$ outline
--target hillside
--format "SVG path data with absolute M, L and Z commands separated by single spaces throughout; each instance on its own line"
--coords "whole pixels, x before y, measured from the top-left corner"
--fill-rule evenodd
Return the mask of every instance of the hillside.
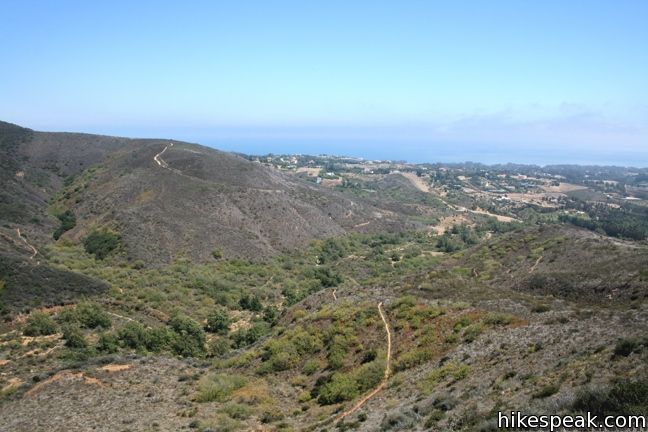
M 540 173 L 536 184 L 579 191 L 583 201 L 521 181 L 516 174 L 482 168 L 467 178 L 464 167 L 443 166 L 437 169 L 382 162 L 359 168 L 356 160 L 282 156 L 275 164 L 177 141 L 37 132 L 2 123 L 2 203 L 0 220 L 0 430 L 263 431 L 492 431 L 499 411 L 563 414 L 647 414 L 648 401 L 648 245 L 643 237 L 613 237 L 608 233 L 640 232 L 634 217 L 644 211 L 641 203 L 626 204 L 578 185 L 556 186 L 552 174 Z
M 200 261 L 210 260 L 213 250 L 226 257 L 253 258 L 275 254 L 306 243 L 313 239 L 343 234 L 366 222 L 372 222 L 365 230 L 402 229 L 405 221 L 398 214 L 372 206 L 359 199 L 347 198 L 338 193 L 287 176 L 277 171 L 233 155 L 199 146 L 175 142 L 137 141 L 134 148 L 112 154 L 110 159 L 82 175 L 68 186 L 54 205 L 61 210 L 71 209 L 77 216 L 78 226 L 67 234 L 66 238 L 81 239 L 89 230 L 107 226 L 119 232 L 129 255 L 147 262 L 169 262 L 181 254 Z M 160 164 L 154 160 L 159 155 Z
M 196 145 L 164 140 L 129 139 L 84 134 L 36 132 L 3 122 L 1 149 L 3 153 L 3 190 L 0 220 L 19 225 L 38 244 L 45 244 L 59 224 L 55 216 L 68 212 L 76 219 L 76 226 L 62 237 L 79 242 L 94 230 L 112 230 L 119 235 L 123 251 L 130 259 L 153 263 L 169 262 L 180 255 L 203 261 L 210 260 L 215 252 L 218 256 L 254 258 L 270 255 L 305 244 L 313 239 L 342 234 L 354 230 L 402 229 L 408 225 L 398 214 L 292 177 L 235 155 Z

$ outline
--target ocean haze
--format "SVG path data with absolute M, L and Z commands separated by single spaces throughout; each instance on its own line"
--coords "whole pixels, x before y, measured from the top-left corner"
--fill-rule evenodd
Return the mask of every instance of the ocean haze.
M 345 140 L 312 140 L 304 139 L 298 140 L 206 139 L 201 144 L 225 150 L 257 155 L 272 153 L 277 154 L 322 154 L 350 156 L 368 159 L 395 160 L 404 160 L 415 163 L 456 162 L 478 162 L 486 164 L 514 163 L 544 165 L 556 164 L 611 165 L 634 167 L 648 167 L 648 149 L 632 151 L 596 148 L 584 149 L 573 149 L 568 146 L 561 147 L 549 147 L 545 145 L 533 146 L 523 146 L 469 143 L 417 142 L 365 140 L 361 141 Z

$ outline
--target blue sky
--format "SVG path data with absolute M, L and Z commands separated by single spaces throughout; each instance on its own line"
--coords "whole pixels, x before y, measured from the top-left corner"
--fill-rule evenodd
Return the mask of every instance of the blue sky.
M 244 152 L 328 152 L 419 161 L 476 160 L 487 162 L 585 162 L 648 165 L 648 2 L 644 1 L 346 1 L 189 1 L 185 2 L 59 1 L 0 0 L 0 119 L 42 130 L 82 131 L 131 136 L 172 137 Z

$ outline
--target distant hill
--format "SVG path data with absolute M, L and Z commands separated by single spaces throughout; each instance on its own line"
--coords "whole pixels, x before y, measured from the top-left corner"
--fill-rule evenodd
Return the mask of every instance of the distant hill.
M 3 155 L 3 194 L 0 201 L 0 220 L 7 224 L 20 224 L 36 243 L 46 244 L 59 223 L 55 216 L 67 211 L 75 216 L 77 224 L 62 237 L 79 243 L 93 230 L 110 229 L 118 234 L 125 252 L 130 259 L 154 263 L 168 262 L 180 255 L 203 261 L 213 259 L 212 255 L 228 257 L 259 258 L 314 240 L 355 230 L 374 231 L 389 229 L 399 230 L 407 226 L 403 216 L 360 199 L 354 199 L 234 155 L 198 145 L 166 140 L 120 138 L 85 134 L 36 132 L 3 122 L 0 128 L 0 151 Z

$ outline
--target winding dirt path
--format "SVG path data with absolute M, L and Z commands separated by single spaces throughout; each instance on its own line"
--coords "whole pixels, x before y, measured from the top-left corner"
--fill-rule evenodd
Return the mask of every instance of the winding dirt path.
M 159 166 L 163 168 L 169 168 L 168 165 L 161 157 L 166 151 L 168 148 L 173 146 L 173 143 L 169 143 L 162 151 L 154 156 L 154 160 L 158 165 Z
M 529 269 L 529 273 L 532 273 L 536 268 L 541 261 L 542 261 L 543 257 L 544 256 L 540 256 L 535 262 L 531 268 Z
M 27 246 L 29 248 L 32 250 L 32 254 L 29 259 L 33 259 L 38 253 L 38 250 L 32 245 L 28 242 L 26 238 L 22 235 L 20 229 L 16 227 L 16 231 L 18 236 Z
M 383 378 L 377 387 L 357 402 L 354 406 L 340 414 L 336 419 L 337 423 L 342 420 L 359 409 L 370 399 L 378 393 L 387 385 L 391 372 L 391 366 L 392 338 L 391 331 L 382 307 L 382 301 L 378 305 L 378 310 L 387 334 L 387 353 L 386 366 Z
M 130 322 L 135 322 L 137 321 L 129 317 L 121 315 L 111 312 L 105 312 L 108 314 L 114 317 L 118 318 L 123 319 Z
M 336 289 L 333 289 L 332 292 L 332 294 L 334 298 L 334 300 L 337 300 L 336 291 Z

